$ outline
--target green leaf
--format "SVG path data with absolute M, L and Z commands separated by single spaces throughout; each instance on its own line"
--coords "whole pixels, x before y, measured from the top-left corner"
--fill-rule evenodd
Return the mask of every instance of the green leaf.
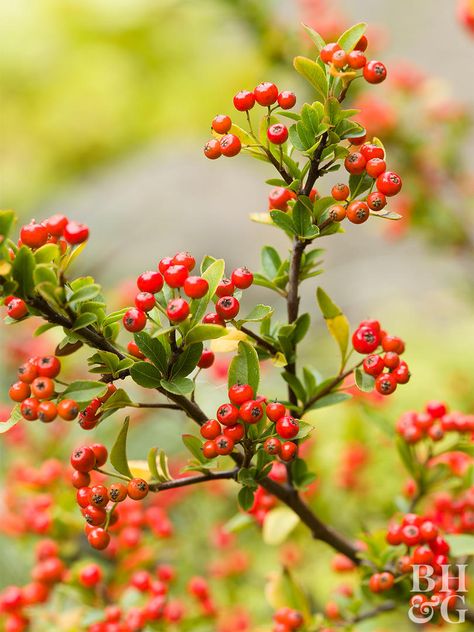
M 182 377 L 177 377 L 172 379 L 174 381 L 161 380 L 161 386 L 167 391 L 179 395 L 186 395 L 190 393 L 194 390 L 194 382 L 188 378 Z
M 206 463 L 207 459 L 203 456 L 202 449 L 202 444 L 201 440 L 197 437 L 189 434 L 185 434 L 181 436 L 183 442 L 186 447 L 197 460 L 201 463 Z
M 281 258 L 276 249 L 270 246 L 265 246 L 262 248 L 261 255 L 262 267 L 265 274 L 269 279 L 274 279 L 277 275 L 281 266 Z
M 266 544 L 276 546 L 283 543 L 298 524 L 300 520 L 298 515 L 289 508 L 284 506 L 280 507 L 277 507 L 271 510 L 266 514 L 263 525 L 263 530 L 262 534 L 263 540 Z
M 290 385 L 291 389 L 298 399 L 300 401 L 304 404 L 306 402 L 307 398 L 306 392 L 304 387 L 300 380 L 294 375 L 286 371 L 285 370 L 282 374 L 283 379 Z
M 250 510 L 253 505 L 254 501 L 254 491 L 248 487 L 242 487 L 238 494 L 238 502 L 242 509 L 246 511 Z
M 294 323 L 295 327 L 293 335 L 293 342 L 297 343 L 301 342 L 307 334 L 311 321 L 309 313 L 305 313 L 300 315 Z
M 102 382 L 87 380 L 79 380 L 71 383 L 59 396 L 59 400 L 68 399 L 72 399 L 81 404 L 90 402 L 94 398 L 103 396 L 107 390 L 107 385 Z
M 110 462 L 116 471 L 128 477 L 133 478 L 128 464 L 127 453 L 127 439 L 129 423 L 129 417 L 126 417 L 124 421 L 123 425 L 110 453 Z
M 76 307 L 79 304 L 83 302 L 92 300 L 96 298 L 100 293 L 101 289 L 100 285 L 93 283 L 82 287 L 76 291 L 69 297 L 68 302 L 72 307 Z
M 34 255 L 35 259 L 38 264 L 45 263 L 49 263 L 58 258 L 60 254 L 59 248 L 57 244 L 50 243 L 44 245 L 35 251 Z
M 72 328 L 72 332 L 77 330 L 82 329 L 91 325 L 97 321 L 97 315 L 95 314 L 86 312 L 82 314 L 76 319 Z
M 328 83 L 325 71 L 315 62 L 308 58 L 300 56 L 294 58 L 294 66 L 298 73 L 304 77 L 315 89 L 319 100 L 323 102 L 326 100 L 328 91 Z
M 161 482 L 162 478 L 158 471 L 157 464 L 158 447 L 152 447 L 149 452 L 147 459 L 148 467 L 153 479 Z
M 310 408 L 311 410 L 316 409 L 322 408 L 334 405 L 342 402 L 352 398 L 352 397 L 349 393 L 339 392 L 335 392 L 324 396 L 317 400 Z
M 179 356 L 177 360 L 172 367 L 172 376 L 180 376 L 184 377 L 190 374 L 196 367 L 202 354 L 203 348 L 202 343 L 196 343 L 186 348 Z
M 313 207 L 313 214 L 316 221 L 320 221 L 319 220 L 324 211 L 334 204 L 335 200 L 331 197 L 324 197 L 315 201 Z
M 161 378 L 161 374 L 157 367 L 148 362 L 142 361 L 136 362 L 130 367 L 130 374 L 134 382 L 145 388 L 156 388 L 160 386 Z
M 235 384 L 249 384 L 253 389 L 255 394 L 258 392 L 259 380 L 260 376 L 258 355 L 254 347 L 246 341 L 240 341 L 238 347 L 238 353 L 232 360 L 229 368 L 228 377 L 228 382 L 229 388 Z
M 319 54 L 322 49 L 326 44 L 324 40 L 319 33 L 306 24 L 302 24 L 303 27 L 315 45 Z
M 279 210 L 272 210 L 270 213 L 273 223 L 280 228 L 291 234 L 296 235 L 296 230 L 292 218 L 284 212 Z
M 373 183 L 373 179 L 365 173 L 361 175 L 349 175 L 349 186 L 352 198 L 360 195 L 366 191 L 369 190 Z
M 16 220 L 15 214 L 13 210 L 0 210 L 0 245 L 4 243 L 9 236 Z
M 47 331 L 53 328 L 57 327 L 59 326 L 54 323 L 43 323 L 45 324 L 39 326 L 35 331 L 33 335 L 37 337 L 41 335 Z
M 35 267 L 33 274 L 33 277 L 35 285 L 41 285 L 39 284 L 47 283 L 54 287 L 58 286 L 58 279 L 57 275 L 50 265 L 46 264 L 40 264 Z
M 105 317 L 101 324 L 103 329 L 104 328 L 121 320 L 126 312 L 127 312 L 129 308 L 123 308 L 123 309 L 116 311 L 115 311 L 111 313 Z
M 115 410 L 129 406 L 132 402 L 132 401 L 124 389 L 117 389 L 102 406 L 101 408 L 103 411 L 110 410 Z
M 214 339 L 224 336 L 227 332 L 226 328 L 220 325 L 208 324 L 198 324 L 191 328 L 188 332 L 185 338 L 185 345 L 191 345 L 203 341 Z
M 207 294 L 201 299 L 192 301 L 191 305 L 192 323 L 197 323 L 201 321 L 206 311 L 208 305 L 211 299 L 214 295 L 217 287 L 223 277 L 225 268 L 225 263 L 223 259 L 214 260 L 209 257 L 204 257 L 201 268 L 202 271 L 201 276 L 207 280 L 209 286 Z
M 16 253 L 12 266 L 12 276 L 19 286 L 16 291 L 16 295 L 23 299 L 26 298 L 32 294 L 34 290 L 34 284 L 33 273 L 36 265 L 33 253 L 28 247 L 22 246 Z
M 349 339 L 350 327 L 347 319 L 340 309 L 319 286 L 317 289 L 317 298 L 319 306 L 324 317 L 329 331 L 338 344 L 343 360 L 346 355 Z
M 410 473 L 415 479 L 417 475 L 416 470 L 416 465 L 414 459 L 413 453 L 411 447 L 400 437 L 396 437 L 396 444 L 397 450 L 402 461 L 409 473 Z
M 370 211 L 370 213 L 372 216 L 390 220 L 398 220 L 402 219 L 403 216 L 395 212 L 387 210 L 384 210 L 380 211 L 376 211 L 378 212 Z
M 355 374 L 355 381 L 357 386 L 361 391 L 366 392 L 370 392 L 374 389 L 375 380 L 372 376 L 366 373 L 361 367 L 357 367 Z
M 134 334 L 134 339 L 139 349 L 153 364 L 163 376 L 166 372 L 168 367 L 168 360 L 165 348 L 157 338 L 153 338 L 147 333 L 143 331 Z
M 449 534 L 444 536 L 444 538 L 448 543 L 450 547 L 450 555 L 455 558 L 459 557 L 470 556 L 474 555 L 474 535 L 462 534 L 457 534 L 449 535 Z
M 253 322 L 259 322 L 272 315 L 274 311 L 272 307 L 261 304 L 257 304 L 250 312 L 250 313 L 241 319 L 239 319 L 238 323 Z
M 0 422 L 0 435 L 6 432 L 16 425 L 22 418 L 20 411 L 20 404 L 15 405 L 11 412 L 9 419 L 3 422 Z M 1 218 L 1 211 L 0 216 Z M 1 227 L 1 222 L 0 225 Z
M 359 41 L 362 36 L 365 32 L 367 27 L 367 23 L 358 23 L 347 30 L 340 36 L 337 43 L 346 53 L 351 52 Z

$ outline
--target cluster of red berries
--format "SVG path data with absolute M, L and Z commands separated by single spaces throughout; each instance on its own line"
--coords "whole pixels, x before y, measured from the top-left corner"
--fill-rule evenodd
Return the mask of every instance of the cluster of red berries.
M 90 446 L 82 446 L 73 451 L 70 461 L 74 471 L 72 475 L 72 483 L 77 489 L 77 502 L 86 521 L 86 533 L 89 543 L 93 548 L 101 550 L 106 548 L 110 541 L 110 536 L 107 531 L 108 526 L 114 524 L 119 517 L 114 513 L 115 504 L 122 502 L 128 497 L 134 500 L 142 500 L 149 492 L 148 484 L 141 478 L 131 478 L 126 486 L 122 483 L 114 483 L 108 487 L 102 484 L 91 485 L 91 471 L 104 465 L 108 457 L 107 449 L 101 444 L 94 444 Z
M 474 533 L 474 485 L 470 488 L 455 496 L 448 492 L 441 492 L 435 497 L 433 509 L 430 512 L 430 518 L 446 532 L 451 533 Z
M 190 303 L 180 295 L 181 288 L 188 299 L 199 299 L 208 295 L 209 287 L 208 281 L 201 276 L 190 275 L 196 264 L 194 257 L 188 252 L 179 252 L 173 257 L 165 257 L 158 263 L 158 271 L 146 271 L 137 278 L 137 286 L 140 291 L 135 298 L 135 307 L 130 308 L 123 316 L 124 327 L 131 332 L 137 332 L 143 330 L 147 322 L 147 313 L 157 306 L 155 295 L 161 291 L 165 284 L 175 294 L 175 298 L 169 300 L 165 311 L 170 323 L 178 323 L 184 321 L 191 313 Z M 246 289 L 253 283 L 253 274 L 245 267 L 235 269 L 232 273 L 231 280 L 222 280 L 216 291 L 216 295 L 219 299 L 216 304 L 216 314 L 214 320 L 221 324 L 225 321 L 233 319 L 238 314 L 240 307 L 238 300 L 232 296 L 236 289 Z M 128 349 L 130 353 L 140 357 L 140 353 L 135 344 L 130 342 Z M 202 322 L 213 322 L 209 316 Z
M 386 163 L 384 159 L 384 150 L 377 145 L 366 143 L 360 147 L 359 151 L 353 151 L 346 156 L 344 163 L 346 170 L 352 175 L 361 175 L 365 173 L 374 179 L 377 190 L 369 193 L 364 200 L 347 201 L 350 195 L 350 190 L 347 184 L 341 183 L 334 185 L 330 193 L 336 201 L 346 203 L 332 206 L 329 211 L 329 216 L 332 221 L 340 222 L 346 218 L 354 224 L 364 223 L 369 217 L 371 211 L 375 212 L 383 210 L 387 203 L 387 198 L 398 194 L 402 186 L 402 180 L 396 172 L 386 170 Z
M 291 461 L 297 453 L 297 445 L 292 441 L 288 441 L 297 437 L 299 430 L 299 421 L 289 415 L 284 405 L 277 402 L 268 402 L 262 397 L 256 397 L 252 387 L 247 384 L 235 384 L 228 390 L 229 401 L 220 405 L 216 414 L 216 419 L 210 419 L 201 426 L 201 436 L 206 440 L 202 447 L 203 454 L 206 458 L 211 459 L 219 455 L 229 455 L 233 450 L 235 445 L 242 441 L 247 435 L 247 426 L 255 424 L 266 418 L 274 423 L 275 436 L 268 437 L 263 444 L 264 451 L 275 457 L 279 456 L 284 461 Z
M 299 611 L 288 607 L 284 607 L 277 610 L 273 615 L 274 625 L 271 632 L 291 632 L 300 629 L 304 623 L 304 619 L 302 613 Z
M 67 245 L 77 245 L 87 240 L 89 236 L 89 230 L 87 226 L 70 220 L 64 215 L 57 214 L 52 216 L 40 223 L 36 223 L 34 219 L 29 223 L 23 226 L 20 231 L 20 238 L 18 242 L 19 247 L 23 245 L 27 246 L 32 249 L 37 249 L 48 243 L 55 243 L 59 244 L 62 252 L 66 249 Z
M 18 381 L 10 386 L 9 395 L 12 400 L 20 404 L 20 411 L 23 418 L 29 421 L 39 420 L 44 423 L 52 422 L 58 416 L 67 421 L 72 421 L 77 417 L 79 410 L 77 403 L 71 399 L 63 399 L 59 401 L 51 401 L 57 398 L 54 379 L 58 376 L 61 369 L 60 360 L 55 356 L 32 357 L 18 368 Z
M 106 391 L 104 395 L 94 398 L 79 414 L 78 422 L 82 429 L 87 430 L 91 430 L 97 426 L 100 421 L 101 415 L 100 407 L 116 392 L 117 388 L 113 383 L 108 383 Z
M 352 51 L 347 54 L 338 43 L 332 42 L 324 46 L 320 52 L 320 58 L 326 64 L 331 64 L 334 69 L 338 71 L 349 70 L 362 70 L 362 74 L 367 83 L 376 84 L 383 82 L 388 74 L 385 66 L 382 62 L 374 60 L 367 61 L 366 57 L 363 53 L 367 49 L 368 43 L 366 36 L 362 36 Z
M 394 392 L 398 384 L 406 384 L 410 378 L 410 374 L 407 363 L 401 360 L 400 355 L 405 351 L 405 345 L 402 339 L 388 334 L 380 328 L 380 323 L 376 320 L 368 320 L 360 323 L 358 327 L 354 332 L 352 338 L 353 347 L 358 353 L 367 355 L 363 362 L 363 371 L 375 378 L 375 388 L 381 395 L 388 395 Z M 375 352 L 380 346 L 384 352 L 384 356 Z
M 233 103 L 236 110 L 242 112 L 249 112 L 256 104 L 269 108 L 270 113 L 273 107 L 279 107 L 285 110 L 293 108 L 296 102 L 296 97 L 293 92 L 286 90 L 280 92 L 275 84 L 268 82 L 261 82 L 253 91 L 241 90 L 233 97 Z M 219 135 L 219 139 L 211 139 L 204 147 L 204 155 L 211 159 L 216 159 L 221 156 L 232 157 L 238 154 L 241 150 L 241 141 L 235 134 L 231 133 L 232 121 L 228 115 L 220 114 L 215 117 L 211 124 L 213 132 Z M 269 126 L 267 130 L 267 137 L 270 142 L 277 145 L 283 144 L 288 139 L 288 130 L 286 126 L 280 123 L 276 123 Z
M 31 572 L 32 581 L 23 587 L 13 586 L 6 587 L 0 594 L 0 612 L 6 616 L 3 629 L 7 632 L 26 632 L 31 621 L 23 609 L 46 602 L 55 584 L 60 583 L 65 578 L 66 568 L 63 562 L 59 557 L 59 550 L 57 545 L 53 540 L 41 540 L 36 547 L 36 562 Z
M 470 434 L 474 432 L 474 415 L 468 415 L 458 412 L 449 413 L 447 406 L 444 402 L 432 401 L 427 403 L 424 411 L 418 413 L 414 411 L 408 411 L 401 416 L 396 425 L 397 432 L 407 443 L 412 444 L 417 443 L 423 439 L 428 438 L 435 442 L 442 440 L 447 432 L 469 433 Z

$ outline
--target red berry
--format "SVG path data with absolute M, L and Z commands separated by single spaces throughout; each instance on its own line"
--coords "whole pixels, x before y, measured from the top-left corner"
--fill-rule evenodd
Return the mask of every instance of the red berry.
M 36 359 L 36 364 L 38 371 L 39 376 L 43 377 L 52 378 L 54 379 L 59 373 L 61 368 L 61 364 L 59 359 L 55 356 L 42 356 Z
M 262 82 L 254 89 L 254 93 L 255 99 L 259 105 L 264 106 L 270 106 L 274 104 L 277 100 L 278 96 L 278 90 L 274 83 L 268 82 Z
M 83 472 L 88 472 L 92 470 L 96 464 L 96 458 L 94 452 L 91 447 L 87 446 L 83 446 L 73 451 L 70 461 L 73 468 L 78 471 Z
M 140 359 L 145 359 L 146 356 L 141 352 L 137 344 L 133 341 L 129 341 L 127 345 L 127 350 L 129 354 Z
M 386 205 L 386 196 L 379 192 L 373 192 L 368 195 L 366 200 L 367 204 L 371 210 L 375 211 L 379 211 L 383 209 Z
M 225 326 L 225 322 L 217 313 L 213 312 L 207 314 L 203 317 L 202 322 L 205 324 L 214 324 L 222 326 Z
M 328 216 L 331 221 L 336 222 L 340 222 L 344 220 L 347 214 L 346 209 L 344 206 L 340 205 L 334 205 L 329 209 L 329 213 Z
M 71 474 L 71 481 L 74 487 L 78 489 L 89 486 L 91 478 L 89 473 L 80 472 L 75 469 Z
M 33 219 L 30 223 L 22 227 L 20 233 L 20 238 L 23 244 L 31 248 L 39 248 L 47 242 L 48 236 L 48 229 L 42 224 L 37 224 Z
M 399 525 L 390 525 L 387 531 L 386 539 L 389 544 L 393 546 L 397 546 L 402 543 L 402 539 L 401 528 Z
M 438 401 L 431 401 L 426 404 L 426 412 L 434 418 L 440 418 L 444 416 L 447 412 L 447 407 L 445 403 Z
M 385 366 L 390 369 L 395 369 L 399 366 L 400 362 L 400 358 L 398 354 L 395 352 L 387 352 L 384 356 L 383 358 Z
M 222 154 L 227 157 L 232 157 L 238 154 L 241 150 L 241 142 L 239 138 L 233 134 L 227 134 L 220 139 L 220 146 Z
M 143 330 L 146 325 L 147 320 L 146 313 L 140 309 L 136 308 L 131 308 L 123 315 L 123 324 L 126 329 L 131 332 L 137 332 Z
M 359 50 L 352 50 L 347 56 L 347 61 L 349 65 L 352 69 L 359 69 L 363 68 L 366 64 L 367 60 L 364 54 Z
M 371 327 L 365 326 L 361 326 L 353 333 L 352 342 L 354 348 L 358 353 L 369 354 L 373 352 L 379 346 L 380 340 L 378 332 Z
M 61 214 L 55 214 L 47 219 L 43 222 L 48 230 L 49 234 L 53 236 L 58 237 L 62 236 L 65 228 L 69 221 L 67 217 Z
M 253 389 L 250 385 L 246 384 L 236 384 L 231 386 L 228 392 L 228 396 L 230 401 L 237 406 L 240 406 L 248 400 L 252 400 L 254 397 L 254 393 Z
M 239 111 L 247 111 L 253 108 L 255 101 L 255 97 L 254 93 L 246 90 L 241 90 L 234 96 L 233 101 L 234 107 Z
M 381 356 L 376 354 L 373 354 L 366 357 L 363 362 L 363 368 L 366 373 L 375 377 L 377 377 L 384 370 L 385 366 L 384 362 Z
M 93 505 L 89 504 L 84 508 L 80 511 L 88 524 L 94 526 L 101 526 L 105 523 L 107 516 L 105 509 L 97 507 Z
M 389 373 L 385 373 L 378 376 L 375 382 L 375 387 L 378 392 L 383 395 L 388 395 L 392 393 L 396 390 L 397 385 L 397 381 L 394 375 Z
M 16 402 L 21 402 L 25 399 L 30 397 L 31 391 L 29 384 L 25 382 L 20 381 L 13 384 L 12 385 L 9 390 L 9 398 Z
M 240 423 L 230 426 L 224 427 L 223 433 L 226 437 L 230 438 L 235 443 L 241 441 L 245 435 L 245 427 Z
M 299 424 L 297 420 L 290 416 L 283 416 L 276 422 L 275 427 L 276 431 L 281 438 L 286 439 L 292 439 L 296 437 L 299 431 Z
M 154 295 L 148 292 L 141 292 L 136 295 L 135 300 L 135 304 L 138 309 L 145 312 L 149 312 L 156 305 L 156 301 Z
M 136 500 L 141 500 L 147 495 L 149 490 L 148 485 L 143 479 L 138 478 L 134 478 L 128 482 L 127 489 L 128 495 L 131 499 Z
M 266 439 L 263 445 L 263 449 L 270 455 L 279 455 L 281 450 L 281 441 L 276 437 L 270 437 Z
M 282 443 L 280 450 L 280 457 L 283 461 L 287 462 L 292 460 L 296 455 L 298 450 L 297 446 L 294 442 L 290 441 L 285 441 L 287 442 Z
M 179 252 L 174 256 L 172 261 L 173 265 L 182 265 L 186 267 L 189 272 L 192 271 L 195 266 L 196 262 L 194 257 L 190 253 L 186 251 L 181 251 L 183 252 Z
M 32 398 L 27 398 L 21 403 L 20 410 L 21 414 L 23 418 L 30 421 L 34 421 L 38 418 L 38 414 L 39 400 Z
M 331 62 L 335 68 L 342 69 L 347 63 L 347 55 L 345 51 L 341 49 L 340 50 L 336 50 L 333 54 L 331 58 Z
M 239 410 L 239 416 L 245 423 L 249 424 L 253 424 L 259 422 L 263 418 L 264 412 L 262 403 L 256 400 L 248 400 L 242 404 Z
M 286 142 L 288 135 L 288 130 L 286 126 L 282 124 L 278 123 L 270 126 L 267 131 L 267 136 L 270 142 L 274 144 L 280 145 Z
M 215 359 L 215 356 L 213 352 L 209 350 L 204 350 L 201 355 L 200 359 L 198 362 L 197 366 L 202 369 L 206 369 L 210 368 L 213 364 Z
M 393 587 L 394 583 L 394 577 L 392 573 L 388 572 L 383 572 L 380 574 L 379 581 L 379 586 L 381 591 L 385 591 L 389 590 Z
M 83 508 L 87 507 L 89 505 L 90 491 L 91 491 L 89 487 L 82 487 L 77 490 L 76 495 L 76 501 L 79 506 Z
M 227 296 L 219 299 L 216 304 L 215 308 L 217 313 L 222 319 L 227 320 L 232 320 L 238 314 L 240 307 L 239 301 L 235 297 L 231 296 Z
M 46 423 L 52 422 L 56 418 L 57 414 L 57 408 L 55 403 L 51 401 L 42 401 L 38 406 L 38 417 L 41 422 Z
M 201 426 L 200 431 L 201 436 L 205 439 L 211 440 L 214 439 L 221 434 L 221 426 L 219 422 L 215 419 L 211 419 L 206 422 Z
M 376 186 L 378 191 L 389 197 L 396 195 L 400 191 L 402 187 L 402 182 L 400 176 L 394 172 L 387 171 L 378 176 L 376 182 Z
M 160 260 L 158 266 L 159 271 L 162 275 L 172 264 L 173 266 L 173 258 L 171 257 L 165 257 Z
M 294 192 L 283 187 L 275 187 L 269 194 L 268 199 L 269 205 L 269 209 L 275 209 L 284 211 L 288 211 L 288 201 L 295 198 L 296 196 Z
M 224 278 L 218 283 L 218 285 L 215 292 L 216 296 L 221 298 L 225 296 L 232 296 L 234 292 L 235 288 L 233 283 L 230 279 Z
M 96 527 L 90 531 L 88 537 L 88 541 L 91 547 L 97 550 L 101 550 L 106 549 L 110 542 L 110 536 L 104 529 L 100 527 Z
M 222 424 L 226 426 L 230 426 L 235 424 L 238 420 L 239 416 L 239 411 L 237 407 L 230 403 L 226 403 L 221 405 L 218 409 L 216 415 L 218 421 Z
M 88 239 L 89 235 L 89 230 L 87 226 L 83 224 L 73 221 L 69 221 L 64 228 L 63 235 L 67 242 L 72 245 L 76 245 L 82 243 Z
M 361 146 L 359 150 L 367 161 L 376 158 L 384 159 L 384 150 L 380 147 L 374 144 L 366 143 Z
M 200 276 L 188 276 L 185 281 L 183 287 L 185 294 L 191 298 L 198 299 L 203 297 L 207 294 L 209 287 L 208 281 Z
M 30 359 L 30 360 L 19 367 L 17 375 L 19 380 L 26 383 L 32 383 L 34 379 L 38 376 L 38 369 L 35 362 Z
M 347 217 L 352 223 L 356 224 L 360 224 L 366 222 L 370 215 L 370 212 L 368 206 L 365 202 L 358 200 L 352 202 L 347 206 L 346 213 Z
M 209 440 L 204 443 L 202 448 L 203 456 L 208 459 L 212 459 L 216 457 L 218 453 L 217 450 L 217 446 L 215 440 Z
M 386 335 L 382 337 L 381 345 L 384 351 L 388 352 L 393 351 L 401 355 L 404 351 L 405 347 L 403 341 L 397 336 Z
M 166 311 L 168 317 L 171 322 L 181 322 L 187 318 L 190 312 L 190 308 L 188 303 L 185 299 L 177 298 L 169 301 Z
M 75 400 L 69 399 L 65 399 L 60 401 L 57 405 L 57 410 L 58 414 L 62 419 L 67 421 L 71 421 L 75 419 L 79 413 L 79 408 Z
M 337 183 L 339 184 L 334 185 L 331 190 L 331 194 L 334 199 L 338 201 L 343 201 L 347 199 L 350 193 L 349 187 L 345 184 L 341 183 Z
M 386 164 L 384 160 L 380 158 L 373 158 L 366 162 L 366 171 L 369 176 L 373 178 L 377 178 L 380 175 L 385 172 L 386 168 Z
M 232 452 L 234 447 L 234 443 L 232 439 L 223 434 L 217 437 L 214 441 L 216 446 L 216 451 L 218 455 L 227 455 Z
M 285 90 L 281 92 L 278 96 L 278 103 L 281 108 L 285 110 L 291 109 L 296 103 L 296 96 L 293 92 Z
M 218 159 L 222 154 L 220 143 L 217 139 L 211 139 L 204 145 L 203 152 L 206 157 L 212 160 Z
M 106 447 L 103 444 L 95 443 L 90 446 L 95 456 L 96 460 L 96 466 L 100 467 L 106 463 L 108 456 L 108 452 Z
M 408 546 L 414 546 L 420 543 L 421 537 L 419 527 L 413 524 L 407 524 L 402 527 L 401 534 L 402 542 Z
M 322 61 L 326 64 L 328 64 L 332 59 L 333 54 L 338 50 L 342 49 L 341 48 L 338 43 L 329 43 L 322 48 L 320 52 L 320 57 Z
M 367 49 L 368 43 L 367 37 L 363 34 L 354 48 L 355 50 L 364 51 Z
M 220 134 L 226 134 L 231 129 L 232 123 L 231 118 L 227 115 L 220 114 L 215 117 L 212 121 L 211 125 L 213 130 Z
M 128 492 L 127 488 L 124 484 L 120 483 L 113 483 L 109 488 L 108 493 L 110 500 L 115 503 L 122 502 L 128 497 Z
M 100 507 L 105 507 L 109 501 L 108 490 L 104 485 L 100 484 L 92 487 L 90 490 L 89 496 L 90 500 L 90 504 Z
M 422 537 L 424 541 L 428 542 L 433 540 L 437 537 L 438 533 L 438 528 L 433 522 L 429 521 L 424 521 L 420 528 L 420 532 Z
M 366 81 L 372 84 L 376 84 L 380 83 L 384 81 L 387 75 L 387 71 L 385 66 L 381 61 L 370 60 L 364 67 L 363 71 L 363 75 Z
M 9 302 L 7 306 L 7 313 L 9 317 L 15 320 L 19 320 L 23 318 L 28 314 L 28 310 L 26 304 L 22 299 L 14 297 Z
M 185 265 L 179 264 L 177 265 L 170 265 L 164 273 L 164 278 L 169 287 L 174 288 L 182 287 L 185 281 L 189 274 L 188 268 Z
M 245 267 L 241 267 L 234 270 L 231 275 L 232 283 L 239 289 L 246 289 L 252 285 L 253 281 L 253 276 L 252 272 Z
M 266 411 L 267 416 L 271 421 L 275 422 L 283 416 L 285 415 L 286 410 L 285 406 L 281 403 L 277 402 L 271 402 L 267 404 Z
M 147 292 L 153 294 L 157 293 L 162 289 L 163 285 L 163 276 L 160 272 L 150 271 L 146 271 L 139 276 L 137 280 L 137 285 L 138 289 L 142 292 Z
M 80 571 L 79 576 L 79 582 L 85 587 L 89 588 L 94 586 L 98 584 L 102 579 L 102 571 L 100 567 L 96 564 L 89 564 Z
M 366 160 L 362 153 L 358 152 L 352 152 L 346 156 L 344 161 L 344 165 L 346 169 L 350 174 L 355 175 L 359 175 L 365 172 Z

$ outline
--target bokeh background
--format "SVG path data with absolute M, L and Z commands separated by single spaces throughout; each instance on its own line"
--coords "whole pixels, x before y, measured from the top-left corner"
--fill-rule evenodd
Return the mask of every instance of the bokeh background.
M 471 121 L 474 103 L 474 85 L 469 60 L 473 60 L 474 40 L 458 19 L 456 3 L 443 0 L 352 1 L 348 0 L 159 0 L 35 0 L 0 1 L 0 206 L 15 209 L 21 218 L 42 218 L 59 211 L 90 226 L 92 235 L 81 268 L 109 288 L 116 303 L 127 294 L 126 280 L 155 265 L 159 258 L 185 248 L 198 257 L 207 253 L 225 257 L 230 267 L 244 264 L 258 270 L 260 246 L 269 241 L 283 250 L 287 244 L 270 228 L 249 222 L 248 214 L 267 209 L 269 167 L 242 157 L 209 162 L 201 155 L 213 115 L 230 111 L 233 93 L 269 79 L 306 97 L 305 89 L 291 73 L 291 55 L 308 47 L 298 26 L 302 20 L 329 35 L 356 21 L 368 21 L 371 45 L 388 65 L 414 79 L 415 85 L 401 90 L 388 79 L 379 113 L 402 176 L 419 175 L 423 184 L 408 186 L 403 230 L 394 230 L 374 220 L 363 228 L 353 227 L 327 244 L 325 276 L 316 279 L 344 309 L 353 324 L 366 317 L 378 316 L 386 328 L 407 340 L 413 380 L 372 418 L 352 404 L 315 413 L 319 429 L 313 457 L 322 476 L 319 503 L 331 518 L 332 473 L 340 466 L 338 448 L 343 440 L 376 446 L 387 438 L 380 427 L 392 425 L 398 413 L 411 405 L 420 408 L 427 399 L 447 398 L 453 406 L 472 411 L 474 404 L 474 320 L 472 314 L 474 290 L 474 187 L 465 167 L 474 160 Z M 397 462 L 396 454 L 374 457 L 365 487 L 366 503 L 350 493 L 344 497 L 348 510 L 342 524 L 371 515 L 371 498 L 389 506 L 388 498 L 400 492 L 400 476 L 387 476 Z M 27 574 L 32 548 L 2 535 L 0 554 L 3 558 L 1 585 L 21 580 Z M 0 341 L 8 356 L 0 365 L 5 407 L 7 386 L 25 352 L 24 341 L 2 326 Z M 305 351 L 307 361 L 330 375 L 333 349 L 322 324 L 315 316 L 314 342 Z M 279 553 L 269 549 L 262 557 L 251 550 L 256 533 L 242 536 L 256 566 L 250 586 L 260 594 L 268 563 L 276 565 Z M 205 379 L 206 398 L 217 403 L 225 388 L 215 375 Z M 22 447 L 2 440 L 0 455 L 5 469 Z M 308 281 L 302 307 L 316 316 L 313 283 Z M 177 521 L 200 519 L 205 527 L 206 514 L 189 505 Z M 178 450 L 171 423 L 164 425 L 164 446 Z M 253 289 L 249 299 L 274 300 L 262 290 Z M 382 476 L 386 482 L 374 490 L 369 479 Z M 60 456 L 62 447 L 48 445 L 47 455 Z M 269 373 L 268 388 L 278 395 L 278 385 Z M 264 614 L 267 606 L 257 599 L 253 609 Z M 307 564 L 301 575 L 313 577 L 314 566 Z M 146 443 L 135 438 L 135 458 Z M 99 429 L 101 439 L 114 431 Z M 331 580 L 321 590 L 328 593 Z

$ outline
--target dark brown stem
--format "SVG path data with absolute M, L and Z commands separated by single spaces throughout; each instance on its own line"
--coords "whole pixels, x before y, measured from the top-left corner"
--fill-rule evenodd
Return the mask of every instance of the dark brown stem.
M 393 611 L 397 608 L 397 604 L 392 601 L 387 601 L 372 609 L 368 610 L 348 619 L 344 620 L 341 624 L 336 624 L 342 626 L 353 625 L 360 622 L 376 617 L 380 614 L 387 612 Z
M 273 155 L 270 150 L 262 146 L 262 148 L 265 152 L 269 160 L 275 168 L 280 174 L 282 178 L 288 185 L 292 183 L 293 179 L 289 173 L 285 170 L 283 166 L 280 166 L 279 162 Z
M 271 343 L 267 341 L 257 334 L 245 326 L 243 325 L 237 328 L 251 338 L 256 341 L 258 345 L 267 351 L 272 355 L 277 354 L 279 350 Z
M 218 472 L 210 472 L 205 474 L 180 478 L 160 483 L 154 483 L 149 485 L 150 491 L 157 492 L 169 490 L 211 481 L 215 480 L 236 479 L 239 469 L 237 466 L 235 469 Z
M 131 406 L 138 408 L 145 409 L 164 409 L 177 410 L 181 410 L 180 406 L 176 404 L 162 403 L 135 403 Z

